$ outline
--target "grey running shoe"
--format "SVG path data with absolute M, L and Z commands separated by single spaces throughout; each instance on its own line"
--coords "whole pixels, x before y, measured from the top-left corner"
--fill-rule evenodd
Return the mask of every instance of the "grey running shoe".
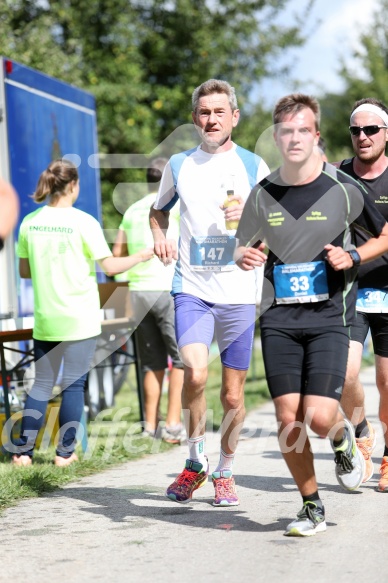
M 284 534 L 286 536 L 291 536 L 306 537 L 315 535 L 317 533 L 326 531 L 326 526 L 324 508 L 317 506 L 313 501 L 308 501 L 303 504 L 303 507 L 297 515 L 296 519 L 288 525 Z
M 166 442 L 172 444 L 181 444 L 186 441 L 187 437 L 185 429 L 183 424 L 178 424 L 174 426 L 167 426 L 162 429 L 162 439 Z
M 156 431 L 154 430 L 148 430 L 144 429 L 141 434 L 141 437 L 148 437 L 152 439 L 156 438 Z
M 359 487 L 363 480 L 365 472 L 365 460 L 363 455 L 357 447 L 356 441 L 353 428 L 348 420 L 344 418 L 345 430 L 345 438 L 343 443 L 340 447 L 335 447 L 332 442 L 332 447 L 335 454 L 336 472 L 336 476 L 339 484 L 345 489 L 349 491 L 355 490 Z

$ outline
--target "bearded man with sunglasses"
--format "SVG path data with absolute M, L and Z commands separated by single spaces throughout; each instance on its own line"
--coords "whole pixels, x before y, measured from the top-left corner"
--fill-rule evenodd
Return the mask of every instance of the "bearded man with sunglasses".
M 375 430 L 365 418 L 364 397 L 364 390 L 359 378 L 364 343 L 369 330 L 372 337 L 376 369 L 376 382 L 380 395 L 379 417 L 383 428 L 385 444 L 380 471 L 381 477 L 376 491 L 388 493 L 388 294 L 388 253 L 377 259 L 359 267 L 358 278 L 357 320 L 351 328 L 351 338 L 346 378 L 341 403 L 345 413 L 355 427 L 356 442 L 365 459 L 365 472 L 363 482 L 370 480 L 375 472 L 371 456 L 376 444 Z M 388 108 L 379 100 L 372 98 L 365 98 L 355 103 L 350 118 L 350 132 L 355 156 L 338 164 L 340 169 L 360 182 L 366 189 L 369 199 L 385 218 L 388 219 L 388 158 L 385 153 L 388 136 Z M 355 230 L 357 248 L 369 238 L 365 232 Z

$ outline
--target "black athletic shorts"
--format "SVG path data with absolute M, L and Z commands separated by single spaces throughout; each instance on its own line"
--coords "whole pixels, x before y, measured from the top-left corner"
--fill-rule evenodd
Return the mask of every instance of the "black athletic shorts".
M 350 339 L 364 344 L 369 328 L 371 333 L 374 351 L 374 354 L 384 357 L 388 357 L 388 313 L 373 313 L 357 312 L 357 319 L 350 329 Z
M 266 376 L 269 389 L 273 399 L 280 396 L 291 393 L 296 393 L 329 397 L 337 400 L 341 398 L 346 371 L 349 348 L 349 327 L 334 327 L 283 330 L 268 328 L 261 329 L 262 347 Z

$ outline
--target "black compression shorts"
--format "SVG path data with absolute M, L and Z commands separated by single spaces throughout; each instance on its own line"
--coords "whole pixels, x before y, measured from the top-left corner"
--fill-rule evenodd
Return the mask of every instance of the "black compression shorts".
M 280 396 L 291 393 L 296 393 L 329 397 L 340 401 L 346 372 L 349 344 L 349 327 L 334 327 L 329 328 L 285 330 L 266 328 L 261 330 L 262 349 L 268 386 L 273 399 Z
M 388 357 L 388 314 L 384 313 L 373 313 L 357 312 L 357 318 L 355 324 L 351 326 L 350 332 L 351 340 L 353 340 L 364 344 L 368 331 L 370 328 L 373 344 L 374 354 L 384 357 Z

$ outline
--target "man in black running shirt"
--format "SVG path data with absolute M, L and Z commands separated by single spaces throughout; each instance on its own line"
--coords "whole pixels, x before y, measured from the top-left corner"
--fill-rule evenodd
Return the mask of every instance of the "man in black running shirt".
M 275 143 L 282 157 L 282 165 L 253 189 L 246 203 L 236 235 L 238 242 L 235 257 L 238 264 L 245 271 L 264 265 L 266 280 L 273 286 L 274 296 L 272 304 L 260 318 L 262 346 L 267 380 L 276 411 L 280 447 L 284 458 L 303 498 L 303 506 L 296 519 L 288 525 L 285 534 L 291 536 L 311 536 L 326 529 L 324 508 L 320 499 L 314 469 L 314 460 L 306 430 L 307 424 L 317 435 L 329 435 L 335 455 L 337 480 L 347 491 L 358 488 L 364 476 L 365 461 L 355 442 L 353 427 L 343 416 L 339 409 L 349 350 L 349 328 L 355 316 L 357 266 L 376 258 L 388 250 L 388 225 L 369 201 L 363 187 L 351 177 L 323 161 L 318 149 L 320 113 L 318 101 L 301 93 L 283 97 L 277 104 L 273 114 Z M 354 232 L 356 225 L 359 230 L 368 234 L 368 240 L 361 246 L 354 247 Z M 267 246 L 268 256 L 263 252 Z
M 346 414 L 354 425 L 357 445 L 364 456 L 366 468 L 363 483 L 372 478 L 374 471 L 374 467 L 371 456 L 376 444 L 375 430 L 366 419 L 364 405 L 364 391 L 359 379 L 363 348 L 369 329 L 372 337 L 376 369 L 376 382 L 380 395 L 379 417 L 383 427 L 385 444 L 380 470 L 381 476 L 377 489 L 381 492 L 388 492 L 388 293 L 388 253 L 365 265 L 361 265 L 358 273 L 357 320 L 351 327 L 351 339 L 347 372 L 341 404 Z M 374 98 L 365 98 L 354 104 L 350 118 L 350 132 L 355 156 L 338 164 L 340 169 L 359 181 L 367 191 L 369 200 L 384 217 L 388 220 L 388 159 L 385 154 L 388 137 L 388 108 L 380 101 Z M 367 239 L 366 233 L 355 230 L 356 245 L 362 245 Z

